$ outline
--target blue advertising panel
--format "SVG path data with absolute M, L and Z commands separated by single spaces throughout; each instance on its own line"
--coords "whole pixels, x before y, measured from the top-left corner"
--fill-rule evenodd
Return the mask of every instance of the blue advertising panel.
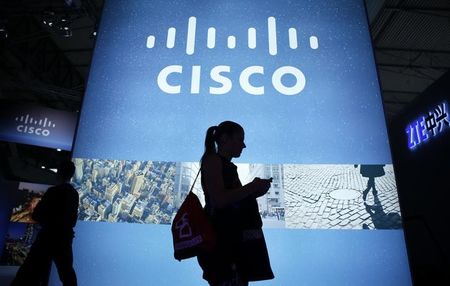
M 255 177 L 273 177 L 271 190 L 258 200 L 275 279 L 257 283 L 261 285 L 344 285 L 411 285 L 401 222 L 401 217 L 383 110 L 364 5 L 362 0 L 308 1 L 258 1 L 254 0 L 206 1 L 128 1 L 108 0 L 105 4 L 74 148 L 74 159 L 77 170 L 72 182 L 80 192 L 80 207 L 75 246 L 75 265 L 81 285 L 206 285 L 195 259 L 179 263 L 173 259 L 170 222 L 193 183 L 195 193 L 205 202 L 200 184 L 194 182 L 207 128 L 226 120 L 236 121 L 244 127 L 247 147 L 237 162 L 240 179 L 244 185 Z
M 101 33 L 98 38 L 80 124 L 76 152 L 87 158 L 181 161 L 197 161 L 202 151 L 202 141 L 206 128 L 227 119 L 232 119 L 248 129 L 248 149 L 242 160 L 265 163 L 356 163 L 377 164 L 391 162 L 380 93 L 363 4 L 359 1 L 331 1 L 320 3 L 304 1 L 153 1 L 147 4 L 136 1 L 121 3 L 113 1 L 106 3 Z
M 34 105 L 2 104 L 0 107 L 0 140 L 10 142 L 26 144 L 71 151 L 77 120 L 77 115 L 76 113 L 57 110 Z

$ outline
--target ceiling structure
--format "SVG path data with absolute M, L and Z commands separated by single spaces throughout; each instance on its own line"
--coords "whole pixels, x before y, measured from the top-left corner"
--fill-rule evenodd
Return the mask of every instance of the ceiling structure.
M 95 42 L 95 35 L 101 15 L 104 0 L 17 0 L 0 2 L 0 102 L 31 103 L 62 110 L 79 111 L 85 90 Z M 388 122 L 394 119 L 403 109 L 429 86 L 450 69 L 450 0 L 365 0 L 382 92 L 386 116 Z M 55 158 L 53 151 L 32 155 L 26 146 L 14 146 L 9 142 L 7 146 L 2 146 L 2 156 L 6 154 L 13 161 L 34 158 L 26 164 L 38 166 L 49 160 L 48 156 Z
M 388 121 L 393 119 L 409 103 L 446 72 L 450 70 L 450 1 L 446 0 L 366 0 L 370 23 L 372 37 L 381 86 L 386 115 Z
M 55 108 L 75 111 L 80 109 L 82 99 L 85 89 L 95 41 L 95 33 L 100 19 L 103 0 L 50 0 L 42 1 L 36 0 L 20 1 L 2 1 L 0 13 L 0 37 L 2 26 L 7 32 L 9 37 L 1 39 L 0 75 L 1 79 L 0 100 L 32 102 Z M 450 0 L 366 0 L 368 15 L 387 119 L 391 120 L 410 102 L 443 74 L 450 69 Z M 71 37 L 65 37 L 54 23 L 52 27 L 43 23 L 51 15 L 55 23 L 65 19 L 71 32 Z
M 62 110 L 76 111 L 80 109 L 86 85 L 95 39 L 95 33 L 100 19 L 103 0 L 24 0 L 20 1 L 2 1 L 0 5 L 0 56 L 0 100 L 7 101 L 33 103 Z M 5 31 L 1 34 L 2 26 Z

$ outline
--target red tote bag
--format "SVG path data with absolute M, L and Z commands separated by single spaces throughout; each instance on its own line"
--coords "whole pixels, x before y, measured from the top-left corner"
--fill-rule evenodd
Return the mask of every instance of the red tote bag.
M 181 260 L 197 256 L 199 254 L 212 250 L 215 245 L 216 241 L 215 233 L 207 215 L 198 198 L 192 191 L 192 189 L 198 176 L 198 173 L 190 191 L 180 207 L 172 223 L 171 229 L 172 233 L 175 259 L 182 261 Z

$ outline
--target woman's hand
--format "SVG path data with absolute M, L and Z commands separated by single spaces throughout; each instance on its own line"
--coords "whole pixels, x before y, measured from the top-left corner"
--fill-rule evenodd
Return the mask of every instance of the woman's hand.
M 248 184 L 250 188 L 250 189 L 254 194 L 257 197 L 263 196 L 263 195 L 267 193 L 267 192 L 270 188 L 272 180 L 272 178 L 268 179 L 263 179 L 256 177 L 252 182 Z

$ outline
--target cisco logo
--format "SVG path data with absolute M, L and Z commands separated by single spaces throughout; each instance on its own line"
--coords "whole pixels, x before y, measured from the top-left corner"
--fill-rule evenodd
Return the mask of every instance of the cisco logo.
M 55 123 L 51 122 L 47 117 L 44 119 L 35 119 L 28 114 L 24 116 L 17 117 L 16 116 L 15 121 L 19 122 L 19 125 L 17 125 L 16 129 L 19 133 L 32 134 L 40 136 L 44 136 L 46 137 L 50 135 L 50 131 L 49 128 L 54 128 L 56 127 Z
M 296 95 L 303 91 L 306 85 L 306 78 L 302 71 L 296 67 L 290 66 L 281 66 L 275 70 L 271 76 L 272 86 L 280 93 L 284 95 Z M 226 75 L 232 73 L 232 67 L 228 65 L 217 65 L 210 70 L 210 79 L 214 82 L 219 84 L 219 87 L 209 86 L 209 93 L 217 95 L 229 93 L 233 86 L 233 81 Z M 250 83 L 250 77 L 257 75 L 265 77 L 265 71 L 264 66 L 249 66 L 241 71 L 239 77 L 239 83 L 242 89 L 247 93 L 253 95 L 264 95 L 265 91 L 265 86 L 255 86 Z M 177 94 L 181 93 L 181 85 L 171 84 L 168 81 L 168 77 L 172 74 L 183 74 L 185 68 L 181 65 L 171 65 L 162 69 L 159 73 L 157 79 L 157 83 L 160 90 L 168 94 Z M 267 33 L 268 37 L 267 50 L 270 56 L 276 56 L 278 53 L 277 29 L 275 16 L 267 18 Z M 186 53 L 189 57 L 195 53 L 197 22 L 197 18 L 192 16 L 188 20 L 186 48 Z M 191 68 L 191 79 L 190 94 L 200 94 L 200 79 L 202 66 L 194 64 Z M 247 33 L 246 46 L 250 49 L 257 49 L 257 30 L 253 27 L 249 27 Z M 216 46 L 216 27 L 209 27 L 207 31 L 206 48 L 213 50 Z M 292 27 L 288 29 L 289 46 L 291 50 L 295 50 L 299 47 L 297 36 L 297 32 L 296 28 Z M 173 49 L 176 44 L 176 28 L 170 27 L 167 32 L 166 43 L 166 48 Z M 231 50 L 236 48 L 237 40 L 235 36 L 231 35 L 227 37 L 227 48 Z M 315 36 L 309 37 L 309 47 L 314 50 L 319 49 L 319 39 Z M 146 43 L 146 48 L 151 49 L 155 48 L 156 37 L 153 35 L 148 35 Z M 295 84 L 291 86 L 286 86 L 282 81 L 283 76 L 290 75 L 295 77 Z

